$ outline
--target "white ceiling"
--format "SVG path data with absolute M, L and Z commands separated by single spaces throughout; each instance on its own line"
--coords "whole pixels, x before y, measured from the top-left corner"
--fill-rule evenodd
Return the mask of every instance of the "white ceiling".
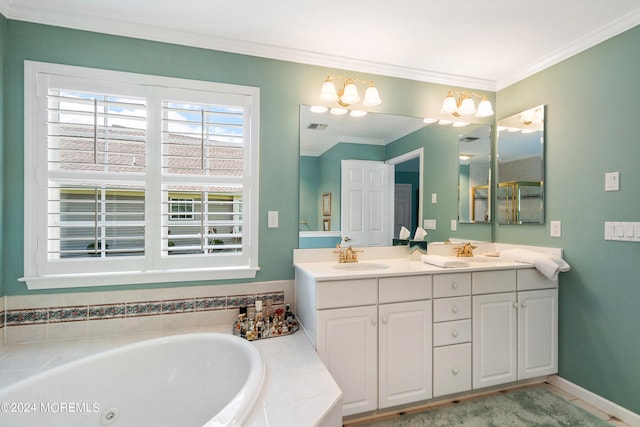
M 235 0 L 0 0 L 0 11 L 8 18 L 181 44 L 350 70 L 487 90 L 500 89 L 573 55 L 640 23 L 640 2 L 636 0 L 538 0 L 528 2 L 513 0 L 373 0 L 367 1 Z

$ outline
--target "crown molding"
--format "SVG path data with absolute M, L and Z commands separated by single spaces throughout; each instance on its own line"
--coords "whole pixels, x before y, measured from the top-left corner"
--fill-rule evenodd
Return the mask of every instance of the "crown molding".
M 134 24 L 98 16 L 82 16 L 46 11 L 38 8 L 12 5 L 10 0 L 0 0 L 0 10 L 7 18 L 35 23 L 161 42 L 240 54 L 311 65 L 413 80 L 451 86 L 490 91 L 495 92 L 513 84 L 562 61 L 640 24 L 640 10 L 634 11 L 596 30 L 514 73 L 506 74 L 497 80 L 483 79 L 427 70 L 324 54 L 264 44 L 214 37 L 187 31 L 168 30 L 155 26 Z
M 513 74 L 497 81 L 496 90 L 500 90 L 505 88 L 569 58 L 578 54 L 623 32 L 640 25 L 640 8 L 606 25 L 596 29 L 585 36 L 576 40 L 562 48 L 557 50 Z
M 155 41 L 253 56 L 337 69 L 374 74 L 458 87 L 490 91 L 495 91 L 496 81 L 490 80 L 420 69 L 362 60 L 335 55 L 321 54 L 303 50 L 285 48 L 266 44 L 254 43 L 216 37 L 185 31 L 167 31 L 167 29 L 153 26 L 133 24 L 122 21 L 86 15 L 82 16 L 45 11 L 40 9 L 21 6 L 10 6 L 8 17 L 12 19 L 41 24 Z M 10 0 L 0 0 L 0 2 L 7 2 Z

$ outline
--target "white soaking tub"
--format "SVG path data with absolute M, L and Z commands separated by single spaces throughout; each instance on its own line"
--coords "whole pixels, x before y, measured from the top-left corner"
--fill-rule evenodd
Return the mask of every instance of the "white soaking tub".
M 265 375 L 264 361 L 251 343 L 232 335 L 216 333 L 196 333 L 157 338 L 128 345 L 84 358 L 34 376 L 0 390 L 0 426 L 112 426 L 116 427 L 141 426 L 243 426 L 260 397 Z

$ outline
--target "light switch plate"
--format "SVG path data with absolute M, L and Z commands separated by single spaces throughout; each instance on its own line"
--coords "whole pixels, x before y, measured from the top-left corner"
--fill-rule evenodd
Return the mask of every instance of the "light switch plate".
M 268 211 L 268 228 L 278 228 L 279 224 L 278 223 L 278 211 Z
M 561 221 L 550 221 L 550 236 L 553 237 L 561 237 Z
M 454 219 L 452 219 L 451 222 L 451 231 L 456 231 L 457 229 L 457 221 Z
M 437 202 L 437 193 L 432 193 L 431 196 L 431 202 L 432 204 L 436 204 Z
M 610 172 L 605 174 L 605 191 L 619 191 L 619 185 L 620 173 L 618 172 Z

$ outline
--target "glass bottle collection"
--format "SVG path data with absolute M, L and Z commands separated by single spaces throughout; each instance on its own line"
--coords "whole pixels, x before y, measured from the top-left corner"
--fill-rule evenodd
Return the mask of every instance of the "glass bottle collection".
M 260 339 L 292 334 L 298 330 L 299 326 L 295 316 L 291 311 L 288 303 L 285 309 L 279 308 L 273 309 L 271 299 L 267 299 L 264 305 L 262 300 L 256 300 L 254 306 L 241 306 L 238 318 L 233 325 L 233 334 L 245 338 L 250 341 Z

